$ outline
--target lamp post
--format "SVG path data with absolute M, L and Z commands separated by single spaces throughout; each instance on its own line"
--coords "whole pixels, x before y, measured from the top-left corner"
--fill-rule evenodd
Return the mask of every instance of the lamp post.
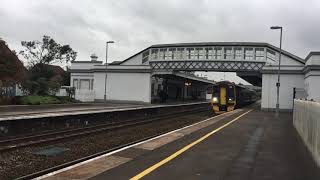
M 276 85 L 277 89 L 277 94 L 276 109 L 276 117 L 279 117 L 279 97 L 280 81 L 280 67 L 281 63 L 282 47 L 282 33 L 283 27 L 279 26 L 273 26 L 271 27 L 270 28 L 270 29 L 275 30 L 280 29 L 280 50 L 279 59 L 278 66 L 277 81 Z
M 107 79 L 107 66 L 108 52 L 108 44 L 113 43 L 115 42 L 113 41 L 107 41 L 106 44 L 106 64 L 105 62 L 106 70 L 105 80 L 104 93 L 104 102 L 106 102 L 106 93 Z

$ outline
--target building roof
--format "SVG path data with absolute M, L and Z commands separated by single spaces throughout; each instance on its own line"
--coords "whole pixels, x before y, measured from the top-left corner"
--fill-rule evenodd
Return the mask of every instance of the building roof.
M 311 51 L 307 56 L 305 59 L 306 61 L 312 56 L 316 55 L 320 55 L 320 51 Z
M 5 85 L 10 85 L 23 81 L 26 75 L 26 69 L 23 64 L 18 58 L 15 53 L 12 52 L 3 40 L 0 40 L 0 81 Z
M 267 47 L 274 50 L 278 52 L 280 52 L 280 50 L 279 48 L 268 43 L 262 42 L 197 42 L 193 43 L 182 43 L 162 44 L 156 44 L 146 48 L 139 52 L 122 61 L 121 63 L 123 63 L 135 56 L 151 48 L 179 47 L 190 47 L 190 46 L 194 47 L 201 46 L 201 47 L 206 46 L 248 46 L 263 47 Z M 301 58 L 282 49 L 282 54 L 286 55 L 301 63 L 305 64 L 305 60 Z
M 71 61 L 71 63 L 100 63 L 101 65 L 102 61 Z
M 63 78 L 65 71 L 62 67 L 55 65 L 41 64 L 37 64 L 32 68 L 38 68 L 36 67 L 43 68 L 44 68 L 53 72 L 53 76 L 49 79 L 52 81 L 61 82 Z
M 107 64 L 110 65 L 119 65 L 123 62 L 121 61 L 114 61 L 110 63 Z

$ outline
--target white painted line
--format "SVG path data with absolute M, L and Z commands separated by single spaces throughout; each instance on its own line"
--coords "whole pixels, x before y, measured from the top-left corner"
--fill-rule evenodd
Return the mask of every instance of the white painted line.
M 105 154 L 99 156 L 82 162 L 76 164 L 59 170 L 55 171 L 39 177 L 33 179 L 38 180 L 40 180 L 54 175 L 60 173 L 74 168 L 84 164 L 89 163 L 100 158 L 112 155 L 113 154 L 117 153 L 135 146 L 137 146 L 162 137 L 176 132 L 205 122 L 216 118 L 218 117 L 232 113 L 237 113 L 238 111 L 242 111 L 242 109 L 239 109 L 232 111 L 221 114 L 204 120 L 187 126 L 174 130 L 158 136 L 142 141 L 125 147 L 119 149 Z

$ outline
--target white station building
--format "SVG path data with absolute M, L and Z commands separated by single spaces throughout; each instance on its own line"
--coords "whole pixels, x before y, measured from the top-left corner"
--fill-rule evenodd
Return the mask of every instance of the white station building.
M 111 63 L 106 66 L 102 61 L 98 61 L 95 55 L 91 56 L 91 61 L 73 61 L 70 68 L 71 74 L 71 86 L 76 87 L 76 99 L 83 101 L 103 101 L 106 88 L 106 100 L 131 101 L 149 103 L 156 101 L 159 94 L 165 89 L 167 96 L 177 99 L 193 98 L 206 99 L 206 89 L 214 82 L 201 78 L 185 72 L 204 71 L 236 72 L 238 76 L 252 84 L 258 86 L 262 86 L 262 94 L 261 109 L 273 110 L 276 106 L 276 87 L 279 57 L 280 53 L 278 48 L 267 43 L 241 42 L 207 42 L 201 43 L 160 44 L 151 46 L 141 51 L 122 61 Z M 293 97 L 301 97 L 320 101 L 320 52 L 310 52 L 308 56 L 304 59 L 294 55 L 286 51 L 282 51 L 280 71 L 280 109 L 285 110 L 291 110 L 293 105 Z

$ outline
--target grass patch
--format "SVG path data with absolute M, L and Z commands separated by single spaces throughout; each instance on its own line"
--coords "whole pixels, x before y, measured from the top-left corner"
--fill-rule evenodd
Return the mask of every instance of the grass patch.
M 29 96 L 22 96 L 18 98 L 18 104 L 25 105 L 32 105 L 49 104 L 59 104 L 72 102 L 72 99 L 68 98 L 70 97 L 65 97 L 47 96 L 41 96 L 31 95 Z

